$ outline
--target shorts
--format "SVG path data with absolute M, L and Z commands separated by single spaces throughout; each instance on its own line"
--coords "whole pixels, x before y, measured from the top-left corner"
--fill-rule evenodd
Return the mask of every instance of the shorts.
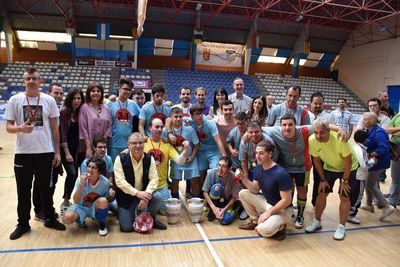
M 177 180 L 182 180 L 182 176 L 185 180 L 189 180 L 193 178 L 197 178 L 200 177 L 198 163 L 197 156 L 192 162 L 190 165 L 186 165 L 180 166 L 175 164 L 171 164 L 171 168 L 172 166 L 174 167 L 170 169 L 173 170 L 173 177 L 170 177 Z
M 89 217 L 95 219 L 96 208 L 95 208 L 97 199 L 92 205 L 91 207 L 85 207 L 81 205 L 77 204 L 73 204 L 73 205 L 69 207 L 67 211 L 73 211 L 77 213 L 78 213 L 79 217 L 77 220 L 79 219 L 79 223 L 83 223 L 86 217 Z
M 337 179 L 338 179 L 341 181 L 343 176 L 343 172 L 334 172 L 326 170 L 324 170 L 324 174 L 328 183 L 329 183 L 330 188 L 329 188 L 328 192 L 324 192 L 327 193 L 332 193 L 333 191 L 333 187 Z M 351 171 L 349 176 L 349 180 L 356 180 L 356 174 L 357 170 L 352 170 L 354 171 Z M 351 188 L 349 193 L 348 196 L 350 196 L 352 190 L 355 190 Z M 349 181 L 350 186 L 352 182 L 353 181 Z M 340 189 L 339 187 L 338 193 L 340 193 Z
M 291 178 L 295 180 L 295 182 L 296 186 L 300 186 L 304 187 L 308 185 L 310 181 L 310 171 L 306 171 L 305 173 L 291 173 L 289 174 Z
M 221 156 L 219 152 L 217 151 L 212 151 L 208 152 L 208 151 L 204 153 L 198 153 L 197 156 L 199 170 L 201 171 L 209 169 L 217 168 L 219 160 Z

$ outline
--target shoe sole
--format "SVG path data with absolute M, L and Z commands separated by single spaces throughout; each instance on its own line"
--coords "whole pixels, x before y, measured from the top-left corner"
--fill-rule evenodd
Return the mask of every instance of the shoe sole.
M 333 239 L 337 241 L 342 241 L 346 238 L 345 237 L 344 235 L 343 238 L 335 238 L 333 235 Z
M 381 216 L 380 219 L 380 221 L 382 221 L 389 217 L 391 215 L 397 210 L 395 208 L 394 210 L 390 210 L 392 211 L 384 216 Z
M 315 233 L 317 231 L 322 230 L 322 225 L 321 227 L 317 227 L 314 231 L 310 231 L 306 229 L 305 230 L 306 233 Z
M 304 223 L 303 225 L 295 225 L 297 224 L 294 225 L 296 229 L 302 229 L 304 227 Z

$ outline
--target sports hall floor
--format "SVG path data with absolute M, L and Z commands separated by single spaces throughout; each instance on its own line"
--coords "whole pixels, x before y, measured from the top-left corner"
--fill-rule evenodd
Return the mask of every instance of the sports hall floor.
M 236 228 L 243 222 L 238 220 L 231 226 L 222 226 L 215 222 L 204 222 L 195 225 L 190 222 L 185 210 L 178 225 L 172 225 L 165 231 L 153 230 L 152 234 L 120 233 L 116 218 L 112 215 L 106 220 L 110 233 L 105 237 L 98 236 L 96 225 L 87 219 L 89 229 L 79 229 L 77 225 L 68 226 L 66 232 L 59 232 L 45 228 L 41 223 L 31 219 L 32 231 L 14 242 L 9 239 L 9 235 L 14 229 L 17 220 L 16 207 L 16 188 L 13 172 L 13 156 L 15 136 L 5 132 L 5 121 L 0 121 L 0 144 L 3 148 L 0 152 L 0 212 L 2 220 L 0 226 L 0 266 L 171 266 L 376 266 L 400 266 L 400 211 L 393 215 L 385 222 L 380 222 L 378 218 L 381 211 L 376 209 L 374 215 L 360 210 L 359 217 L 362 221 L 361 225 L 347 224 L 346 240 L 336 242 L 332 237 L 338 221 L 338 205 L 337 194 L 330 195 L 323 217 L 323 230 L 314 234 L 305 234 L 303 230 L 296 230 L 291 224 L 288 228 L 288 237 L 283 241 L 268 240 L 257 236 L 254 231 L 243 231 Z M 59 213 L 63 186 L 65 177 L 61 177 L 58 182 L 55 197 L 55 206 Z M 313 210 L 310 204 L 305 211 L 306 224 L 313 218 Z M 384 193 L 388 192 L 391 181 L 389 177 L 382 187 Z M 166 217 L 159 216 L 159 220 L 166 222 Z

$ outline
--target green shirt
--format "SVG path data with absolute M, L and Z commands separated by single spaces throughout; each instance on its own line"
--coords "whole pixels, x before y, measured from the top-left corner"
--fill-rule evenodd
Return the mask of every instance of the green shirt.
M 400 113 L 398 114 L 391 119 L 388 126 L 395 127 L 395 128 L 400 127 Z M 394 136 L 392 135 L 391 139 L 394 143 L 395 142 L 400 145 L 400 136 Z

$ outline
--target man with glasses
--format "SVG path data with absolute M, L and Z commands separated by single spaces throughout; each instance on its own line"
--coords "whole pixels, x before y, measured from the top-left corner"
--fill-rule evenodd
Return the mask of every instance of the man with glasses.
M 112 136 L 109 143 L 108 151 L 108 155 L 110 155 L 112 160 L 114 161 L 116 157 L 126 146 L 129 136 L 132 132 L 133 126 L 133 118 L 138 118 L 140 113 L 140 109 L 138 105 L 133 101 L 129 99 L 132 90 L 133 82 L 127 79 L 121 78 L 119 82 L 119 94 L 115 102 L 108 101 L 107 106 L 109 107 L 110 113 L 112 120 Z
M 107 147 L 107 141 L 105 137 L 101 136 L 94 138 L 93 145 L 94 155 L 92 156 L 98 157 L 105 161 L 106 165 L 106 169 L 107 173 L 103 175 L 109 178 L 109 179 L 112 184 L 114 175 L 113 166 L 113 162 L 110 156 L 106 155 Z M 86 159 L 81 163 L 80 173 L 86 173 L 87 163 L 88 159 Z
M 379 124 L 382 128 L 386 128 L 389 125 L 390 119 L 389 117 L 385 115 L 380 113 L 380 111 L 382 104 L 381 100 L 375 97 L 370 99 L 367 102 L 369 112 L 373 112 L 377 114 L 378 118 Z M 357 125 L 356 130 L 363 130 L 365 129 L 363 117 L 362 116 Z
M 347 102 L 346 98 L 341 97 L 337 99 L 337 102 L 338 108 L 330 113 L 334 116 L 335 124 L 346 132 L 347 136 L 352 136 L 353 126 L 352 122 L 353 118 L 353 114 L 346 108 Z

